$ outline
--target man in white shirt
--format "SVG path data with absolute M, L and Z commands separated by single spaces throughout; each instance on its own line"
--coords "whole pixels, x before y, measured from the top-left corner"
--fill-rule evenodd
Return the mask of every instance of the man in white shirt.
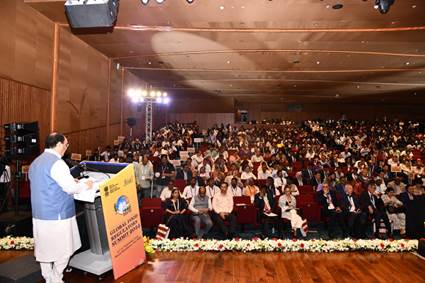
M 35 258 L 40 264 L 43 278 L 49 283 L 62 283 L 63 271 L 67 265 L 69 260 L 73 253 L 81 247 L 81 242 L 76 219 L 74 199 L 72 195 L 93 188 L 93 182 L 89 180 L 84 183 L 75 181 L 68 167 L 62 158 L 69 146 L 68 141 L 64 135 L 57 133 L 52 133 L 47 138 L 45 144 L 45 151 L 32 162 L 29 171 L 29 178 L 31 182 L 31 201 L 33 222 L 34 252 Z
M 196 179 L 194 178 L 193 177 L 190 181 L 190 184 L 184 188 L 183 192 L 182 197 L 187 200 L 192 198 L 198 194 L 198 190 L 199 188 L 196 183 Z
M 11 173 L 10 168 L 11 167 L 6 164 L 7 162 L 5 158 L 4 159 L 0 157 L 0 211 L 5 210 L 6 208 L 6 203 L 5 201 L 8 189 L 8 187 L 11 181 Z
M 168 186 L 164 187 L 162 191 L 161 190 L 160 198 L 162 202 L 164 202 L 169 198 L 171 197 L 172 189 L 173 191 L 174 187 L 175 189 L 173 180 L 170 180 L 168 184 Z
M 206 187 L 206 195 L 211 198 L 213 198 L 215 195 L 216 194 L 220 193 L 220 188 L 214 184 L 214 180 L 215 179 L 212 178 L 208 179 L 208 183 Z
M 233 178 L 232 177 L 230 186 L 229 191 L 232 195 L 233 197 L 238 196 L 242 196 L 242 190 L 238 183 L 238 182 L 237 178 Z
M 234 206 L 232 193 L 228 192 L 228 183 L 222 182 L 220 188 L 220 193 L 215 195 L 213 199 L 212 205 L 213 211 L 213 216 L 214 222 L 218 224 L 225 238 L 232 238 L 236 230 L 236 218 L 233 212 L 233 206 Z M 230 221 L 230 231 L 228 228 L 223 221 Z
M 154 174 L 153 169 L 153 165 L 149 160 L 147 155 L 144 155 L 141 163 L 135 163 L 135 167 L 136 183 L 138 187 L 138 192 L 139 204 L 140 202 L 142 197 L 147 197 L 150 195 L 151 187 L 151 183 L 153 179 Z
M 277 176 L 274 179 L 274 185 L 276 189 L 277 190 L 282 194 L 285 187 L 287 183 L 286 179 L 283 177 L 283 173 L 282 170 L 280 170 L 277 172 Z
M 254 163 L 259 163 L 264 161 L 262 154 L 261 156 L 261 152 L 258 148 L 255 152 L 255 156 L 254 154 L 251 158 L 251 162 Z

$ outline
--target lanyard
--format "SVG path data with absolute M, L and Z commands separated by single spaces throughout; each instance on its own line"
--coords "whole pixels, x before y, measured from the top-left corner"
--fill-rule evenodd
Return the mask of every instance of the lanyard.
M 174 211 L 180 211 L 179 206 L 179 201 L 177 198 L 176 202 L 174 201 L 172 201 L 174 209 Z M 176 205 L 177 202 L 177 207 Z

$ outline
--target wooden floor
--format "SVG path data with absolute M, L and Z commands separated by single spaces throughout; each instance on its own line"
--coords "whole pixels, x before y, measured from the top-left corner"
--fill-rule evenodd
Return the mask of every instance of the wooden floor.
M 165 282 L 215 282 L 219 283 L 230 282 L 322 282 L 326 283 L 335 282 L 401 282 L 416 283 L 425 282 L 425 260 L 409 253 L 399 254 L 369 253 L 335 253 L 331 254 L 295 253 L 226 253 L 157 253 L 154 259 L 115 281 L 113 279 L 112 274 L 108 274 L 101 282 L 145 283 L 150 282 L 158 283 Z M 85 275 L 79 271 L 75 270 L 65 275 L 65 282 L 78 283 L 99 282 L 97 276 Z M 31 252 L 2 252 L 0 254 L 0 263 L 16 256 L 24 255 Z

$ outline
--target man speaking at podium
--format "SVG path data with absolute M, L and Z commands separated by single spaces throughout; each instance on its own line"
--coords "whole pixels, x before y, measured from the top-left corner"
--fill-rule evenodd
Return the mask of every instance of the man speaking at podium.
M 61 159 L 69 146 L 68 141 L 65 136 L 59 133 L 52 133 L 46 139 L 44 152 L 34 160 L 30 166 L 29 172 L 29 176 L 31 187 L 31 199 L 32 211 L 34 244 L 35 242 L 34 252 L 36 260 L 40 262 L 42 274 L 47 283 L 62 283 L 63 271 L 67 265 L 70 257 L 75 251 L 81 247 L 81 242 L 77 224 L 73 194 L 82 192 L 93 187 L 93 181 L 88 181 L 84 183 L 75 181 L 71 174 L 69 169 L 65 162 Z

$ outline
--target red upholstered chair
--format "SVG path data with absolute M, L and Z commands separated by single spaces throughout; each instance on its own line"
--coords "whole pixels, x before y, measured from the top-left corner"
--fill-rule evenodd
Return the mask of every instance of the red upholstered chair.
M 160 224 L 162 223 L 164 212 L 163 208 L 161 206 L 161 199 L 159 198 L 146 198 L 142 200 L 142 205 L 140 209 L 140 212 L 142 227 L 151 229 L 155 228 Z
M 307 193 L 303 194 L 301 194 L 296 197 L 297 203 L 298 205 L 309 204 L 314 203 L 315 195 L 312 193 L 305 194 Z
M 251 224 L 256 225 L 257 223 L 257 210 L 251 203 L 250 197 L 246 196 L 241 196 L 239 197 L 234 197 L 234 209 L 236 216 L 236 220 L 238 224 Z
M 257 176 L 259 166 L 261 165 L 261 162 L 253 162 L 253 171 L 252 169 L 253 174 Z
M 302 167 L 302 163 L 300 161 L 296 161 L 294 162 L 292 168 L 293 166 L 293 172 L 295 172 L 295 173 L 299 171 L 301 171 Z
M 266 180 L 264 179 L 256 179 L 255 181 L 254 179 L 254 184 L 260 188 L 261 186 L 265 186 L 266 182 Z
M 313 203 L 299 205 L 302 217 L 307 219 L 310 222 L 320 222 L 321 218 L 321 208 L 318 204 L 313 202 Z
M 182 194 L 184 190 L 184 188 L 185 188 L 187 184 L 185 180 L 183 179 L 178 179 L 174 180 L 174 186 L 178 188 L 179 189 Z
M 300 195 L 305 194 L 307 194 L 314 193 L 313 188 L 311 185 L 302 185 L 304 186 L 299 186 L 298 189 L 300 193 Z

